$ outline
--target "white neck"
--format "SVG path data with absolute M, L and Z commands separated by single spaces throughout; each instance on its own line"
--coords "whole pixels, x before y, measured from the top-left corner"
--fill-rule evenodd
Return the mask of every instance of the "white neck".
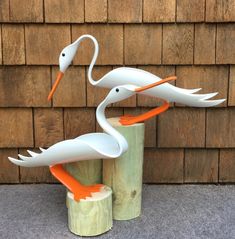
M 115 157 L 119 157 L 122 153 L 126 152 L 128 148 L 128 144 L 125 138 L 115 129 L 109 124 L 105 117 L 105 109 L 108 104 L 105 99 L 104 101 L 101 102 L 97 108 L 96 113 L 96 117 L 99 124 L 105 132 L 114 137 L 117 142 L 119 147 L 119 151 L 117 155 L 113 156 Z
M 92 71 L 97 59 L 99 51 L 99 46 L 97 40 L 93 36 L 89 35 L 83 35 L 77 39 L 73 44 L 77 45 L 78 47 L 79 45 L 83 40 L 88 39 L 92 40 L 93 43 L 95 48 L 94 51 L 93 57 L 91 62 L 89 66 L 88 73 L 88 78 L 89 82 L 93 85 L 96 85 L 97 83 L 97 81 L 93 80 L 92 75 Z

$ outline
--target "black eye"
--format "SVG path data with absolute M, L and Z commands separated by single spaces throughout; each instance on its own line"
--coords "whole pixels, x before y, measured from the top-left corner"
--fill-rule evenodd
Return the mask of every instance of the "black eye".
M 116 92 L 119 92 L 119 90 L 120 89 L 116 88 Z
M 65 55 L 65 53 L 62 53 L 63 58 Z

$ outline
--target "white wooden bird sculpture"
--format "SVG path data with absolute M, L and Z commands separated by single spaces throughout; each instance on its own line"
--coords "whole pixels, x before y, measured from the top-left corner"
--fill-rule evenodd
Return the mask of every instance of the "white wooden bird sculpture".
M 104 158 L 117 158 L 128 150 L 128 144 L 125 138 L 109 124 L 105 117 L 105 110 L 108 105 L 128 98 L 135 94 L 146 90 L 146 86 L 142 88 L 134 85 L 121 85 L 113 88 L 109 93 L 105 99 L 101 102 L 97 108 L 96 113 L 97 120 L 99 124 L 103 129 L 105 133 L 91 133 L 80 136 L 74 139 L 65 140 L 57 143 L 46 149 L 40 148 L 41 153 L 37 153 L 27 150 L 31 157 L 24 156 L 20 154 L 18 155 L 20 159 L 9 157 L 9 160 L 13 163 L 20 166 L 28 167 L 49 166 L 52 174 L 74 194 L 74 199 L 77 200 L 84 199 L 90 196 L 92 192 L 98 192 L 103 185 L 99 184 L 95 185 L 87 186 L 82 185 L 67 172 L 63 168 L 62 164 L 67 163 L 85 160 L 88 160 Z M 166 101 L 160 110 L 167 110 L 168 104 Z M 147 86 L 151 88 L 159 85 L 159 82 Z
M 166 82 L 172 78 L 162 79 L 155 75 L 143 70 L 134 68 L 127 67 L 123 67 L 117 68 L 111 71 L 106 74 L 100 79 L 96 81 L 92 78 L 92 71 L 98 56 L 99 48 L 97 40 L 93 36 L 89 35 L 83 35 L 71 44 L 65 47 L 61 52 L 59 58 L 59 65 L 60 71 L 49 95 L 47 99 L 51 99 L 56 89 L 64 74 L 70 65 L 72 61 L 75 56 L 80 43 L 86 39 L 90 39 L 94 44 L 94 54 L 88 70 L 88 79 L 90 83 L 94 86 L 102 87 L 111 89 L 117 86 L 121 85 L 130 84 L 135 85 L 141 87 L 159 82 Z M 218 92 L 206 94 L 195 94 L 200 89 L 185 89 L 174 86 L 168 83 L 159 85 L 158 87 L 149 88 L 141 93 L 143 94 L 163 99 L 168 102 L 174 102 L 184 104 L 189 106 L 198 107 L 209 107 L 217 105 L 225 101 L 226 99 L 208 100 L 218 94 Z M 122 124 L 129 124 L 138 122 L 139 119 L 135 118 L 123 117 L 121 121 Z

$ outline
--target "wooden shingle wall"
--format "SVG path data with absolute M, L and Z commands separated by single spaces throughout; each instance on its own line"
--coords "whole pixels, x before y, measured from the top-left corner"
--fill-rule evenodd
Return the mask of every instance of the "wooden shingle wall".
M 90 132 L 101 131 L 95 120 L 95 108 L 108 92 L 106 89 L 94 88 L 87 81 L 87 70 L 93 51 L 92 45 L 88 42 L 83 42 L 73 62 L 73 66 L 69 68 L 51 103 L 46 100 L 58 68 L 58 57 L 61 49 L 83 34 L 93 34 L 99 42 L 100 52 L 94 72 L 94 77 L 98 78 L 114 68 L 125 65 L 140 68 L 151 72 L 163 78 L 174 74 L 178 76 L 176 86 L 188 88 L 203 88 L 203 92 L 220 92 L 218 98 L 227 98 L 226 103 L 212 109 L 199 109 L 173 104 L 170 110 L 156 118 L 149 120 L 146 124 L 146 132 L 144 174 L 144 181 L 151 183 L 226 183 L 235 182 L 235 36 L 235 0 L 0 0 L 0 178 L 0 183 L 54 182 L 46 167 L 30 169 L 16 167 L 7 160 L 7 156 L 16 157 L 18 152 L 24 154 L 26 149 L 33 149 L 40 146 L 47 147 L 56 142 Z M 160 100 L 141 96 L 137 96 L 109 107 L 107 111 L 107 116 L 119 116 L 123 114 L 138 114 L 158 105 Z

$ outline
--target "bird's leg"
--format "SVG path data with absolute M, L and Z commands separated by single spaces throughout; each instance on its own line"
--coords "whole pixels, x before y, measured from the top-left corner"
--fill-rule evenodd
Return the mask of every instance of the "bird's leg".
M 78 201 L 81 199 L 86 199 L 84 198 L 89 197 L 93 196 L 90 194 L 93 192 L 99 192 L 100 190 L 104 185 L 100 184 L 89 186 L 82 185 L 81 183 L 80 183 L 63 168 L 62 164 L 57 164 L 59 165 L 50 166 L 50 171 L 55 178 L 56 178 L 67 188 L 74 194 L 74 198 L 77 202 Z
M 161 106 L 151 110 L 145 113 L 141 114 L 137 116 L 134 116 L 126 118 L 120 118 L 119 122 L 123 125 L 131 125 L 140 122 L 142 122 L 151 118 L 165 111 L 169 108 L 169 103 L 165 101 L 164 100 L 164 104 Z

